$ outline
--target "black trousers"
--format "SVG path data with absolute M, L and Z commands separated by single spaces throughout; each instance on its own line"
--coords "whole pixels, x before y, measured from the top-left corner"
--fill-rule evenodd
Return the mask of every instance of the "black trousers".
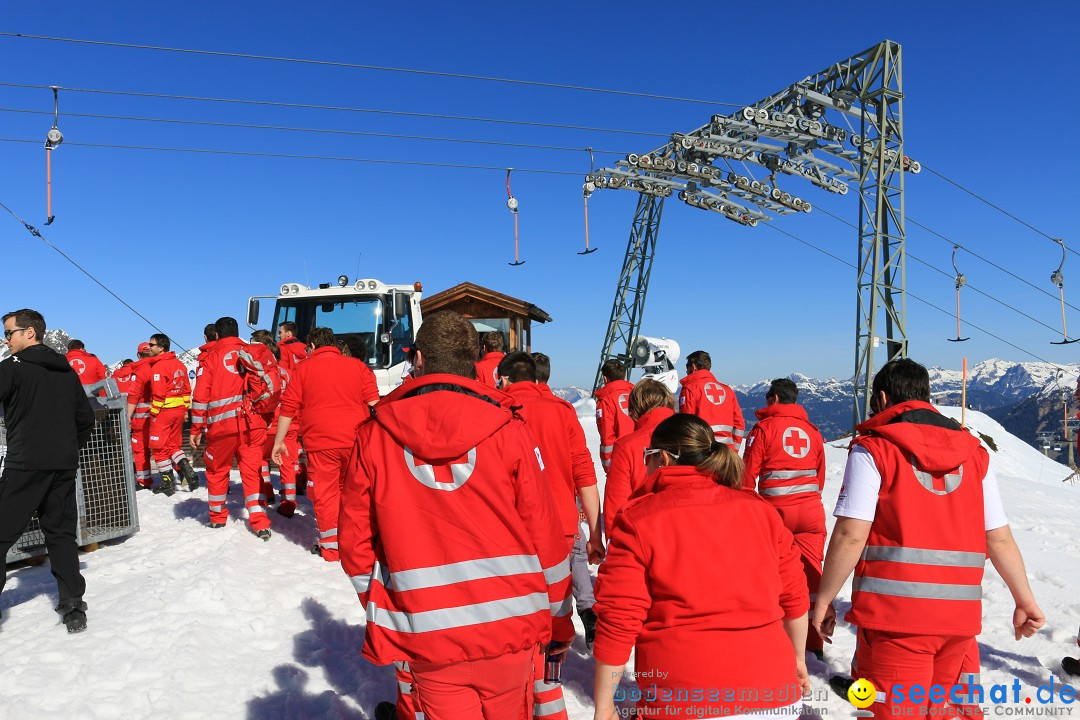
M 72 598 L 81 598 L 85 589 L 85 582 L 79 570 L 78 546 L 76 538 L 77 516 L 75 482 L 77 470 L 18 470 L 5 467 L 0 483 L 0 592 L 6 582 L 6 555 L 24 531 L 36 510 L 45 541 L 49 558 L 51 571 L 57 582 L 60 602 Z

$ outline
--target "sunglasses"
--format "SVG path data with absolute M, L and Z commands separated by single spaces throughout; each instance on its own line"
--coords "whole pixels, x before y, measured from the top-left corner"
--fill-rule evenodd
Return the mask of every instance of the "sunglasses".
M 647 463 L 650 456 L 664 452 L 668 452 L 669 456 L 676 460 L 680 458 L 681 453 L 674 453 L 658 448 L 645 447 L 643 451 L 643 460 Z
M 9 341 L 13 335 L 18 332 L 27 330 L 29 328 L 14 328 L 10 330 L 4 329 L 4 338 Z

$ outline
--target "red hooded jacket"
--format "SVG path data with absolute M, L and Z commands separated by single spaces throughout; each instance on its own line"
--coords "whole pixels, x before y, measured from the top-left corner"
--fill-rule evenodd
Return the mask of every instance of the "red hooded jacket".
M 436 374 L 421 377 L 389 394 L 376 407 L 376 414 L 358 429 L 353 465 L 346 475 L 339 521 L 340 560 L 367 614 L 363 656 L 378 665 L 396 661 L 444 663 L 494 657 L 533 647 L 550 639 L 572 640 L 569 553 L 538 459 L 543 455 L 523 422 L 509 409 L 513 402 L 506 394 L 460 376 Z
M 600 438 L 600 460 L 606 472 L 609 468 L 616 439 L 634 431 L 634 421 L 630 418 L 628 408 L 629 395 L 633 388 L 633 384 L 625 380 L 615 380 L 608 382 L 593 393 L 596 403 L 596 420 Z
M 744 488 L 757 491 L 773 503 L 786 505 L 809 500 L 819 503 L 825 480 L 825 457 L 823 440 L 817 427 L 809 422 L 805 409 L 800 405 L 792 403 L 776 403 L 755 411 L 759 421 L 748 435 L 744 455 Z
M 149 421 L 152 396 L 151 380 L 152 376 L 151 366 L 152 366 L 151 358 L 145 357 L 137 360 L 126 367 L 132 374 L 128 386 L 128 404 L 135 406 L 131 421 L 132 428 L 145 427 Z
M 651 475 L 655 492 L 630 501 L 619 513 L 595 587 L 597 626 L 594 655 L 598 661 L 622 667 L 635 647 L 635 667 L 643 695 L 655 682 L 657 702 L 645 702 L 648 717 L 719 717 L 718 706 L 746 708 L 729 713 L 787 705 L 800 698 L 795 684 L 795 654 L 780 620 L 806 615 L 809 599 L 799 551 L 777 512 L 756 494 L 718 485 L 712 478 L 689 466 L 666 466 Z M 677 702 L 676 688 L 705 688 L 705 699 Z M 758 690 L 753 699 L 707 695 L 727 689 Z M 664 679 L 655 678 L 657 668 L 667 673 Z M 706 716 L 702 712 L 706 706 L 714 708 Z
M 191 404 L 191 390 L 187 367 L 170 351 L 150 358 L 151 392 L 151 400 L 150 415 L 157 415 L 162 409 L 175 408 L 187 409 Z
M 498 365 L 505 356 L 503 352 L 488 351 L 475 365 L 477 380 L 483 384 L 492 388 L 497 388 L 498 381 L 497 372 Z
M 710 370 L 699 369 L 680 380 L 682 387 L 679 399 L 679 410 L 702 418 L 712 426 L 716 440 L 727 444 L 737 451 L 745 435 L 745 424 L 736 395 L 730 387 L 718 381 Z
M 853 446 L 864 446 L 873 458 L 882 479 L 876 513 L 853 581 L 852 606 L 845 619 L 861 628 L 920 635 L 977 635 L 981 630 L 981 584 L 985 565 L 986 539 L 982 483 L 989 464 L 988 454 L 976 437 L 923 401 L 908 401 L 889 407 L 858 426 Z
M 542 471 L 552 493 L 560 519 L 560 525 L 565 535 L 572 537 L 578 533 L 579 513 L 576 500 L 577 489 L 596 485 L 597 481 L 592 457 L 587 446 L 584 432 L 575 412 L 568 403 L 544 392 L 537 384 L 530 382 L 516 382 L 504 389 L 513 399 L 530 432 L 539 445 L 543 462 Z
M 297 338 L 293 337 L 282 341 L 278 345 L 281 357 L 279 363 L 283 367 L 291 374 L 299 363 L 308 357 L 305 343 Z
M 648 411 L 636 421 L 634 431 L 616 440 L 604 490 L 603 512 L 605 536 L 611 537 L 617 515 L 630 498 L 636 496 L 643 487 L 647 473 L 643 456 L 644 449 L 648 447 L 653 431 L 659 423 L 675 414 L 672 409 L 664 407 L 657 407 Z
M 86 386 L 107 378 L 107 373 L 105 367 L 97 357 L 83 349 L 70 350 L 66 355 L 67 362 L 77 374 L 81 383 Z
M 355 441 L 356 428 L 369 414 L 369 403 L 379 399 L 377 384 L 374 374 L 363 362 L 343 356 L 337 347 L 325 346 L 316 349 L 291 374 L 291 380 L 282 398 L 280 415 L 295 419 L 299 412 L 300 432 L 305 450 L 312 451 L 351 447 Z

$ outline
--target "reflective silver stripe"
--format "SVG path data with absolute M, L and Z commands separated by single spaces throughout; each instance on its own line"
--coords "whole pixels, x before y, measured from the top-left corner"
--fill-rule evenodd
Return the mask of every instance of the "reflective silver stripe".
M 730 433 L 734 431 L 734 427 L 730 425 L 712 425 L 711 427 L 714 432 L 728 432 Z
M 986 555 L 984 553 L 960 551 L 937 550 L 891 546 L 865 546 L 863 553 L 863 559 L 869 561 L 884 561 L 927 565 L 980 568 L 985 566 Z
M 404 661 L 395 661 L 394 664 L 397 669 L 406 672 L 411 672 L 408 662 Z
M 553 617 L 565 617 L 571 614 L 573 603 L 573 597 L 572 594 L 560 602 L 548 604 L 550 611 Z
M 814 469 L 809 469 L 805 470 L 781 470 L 762 473 L 760 477 L 761 480 L 785 480 L 803 477 L 816 477 L 818 471 Z
M 759 493 L 763 496 L 779 496 L 803 493 L 820 493 L 821 491 L 817 483 L 809 484 L 763 488 L 759 489 Z
M 145 419 L 150 417 L 150 414 L 147 412 L 141 412 L 135 411 L 132 416 L 132 419 Z
M 239 403 L 243 401 L 243 395 L 237 395 L 232 397 L 211 401 L 206 404 L 207 409 L 213 409 L 225 406 L 226 405 L 235 403 Z
M 853 583 L 853 591 L 922 599 L 959 600 L 981 600 L 981 585 L 965 585 L 938 583 L 928 583 L 891 580 L 873 577 L 856 577 Z
M 545 717 L 556 713 L 565 711 L 565 703 L 563 697 L 559 699 L 544 703 L 538 704 L 534 704 L 533 709 L 533 717 Z
M 227 494 L 223 494 L 221 495 L 208 495 L 208 500 L 211 502 L 220 502 L 218 503 L 224 502 L 227 498 Z
M 412 613 L 387 610 L 379 607 L 373 602 L 368 603 L 366 616 L 369 623 L 394 631 L 404 633 L 416 633 L 446 630 L 530 615 L 548 609 L 547 593 L 534 593 L 527 595 L 475 604 Z
M 743 438 L 747 435 L 747 431 L 744 429 L 734 429 L 733 434 L 739 438 Z
M 245 497 L 245 503 L 257 502 L 262 500 L 261 494 L 258 493 L 246 496 Z
M 608 446 L 601 446 L 600 448 L 600 452 L 603 453 L 611 453 L 614 448 L 613 444 Z
M 143 409 L 143 410 L 151 408 L 151 403 L 145 402 L 135 403 L 135 409 L 138 410 Z
M 398 686 L 399 692 L 403 695 L 411 695 L 411 683 L 406 682 L 398 680 Z
M 534 555 L 512 555 L 451 563 L 444 565 L 391 572 L 391 582 L 397 591 L 406 591 L 422 589 L 482 579 L 540 572 L 541 568 L 539 561 Z
M 965 685 L 969 687 L 976 685 L 981 685 L 981 677 L 980 673 L 961 673 L 961 674 L 958 680 L 958 684 Z
M 237 410 L 230 410 L 230 411 L 218 415 L 207 417 L 207 423 L 212 423 L 237 416 Z
M 265 509 L 260 505 L 254 505 L 256 506 L 251 506 L 247 508 L 250 516 L 251 513 L 265 513 Z
M 541 680 L 535 680 L 534 683 L 534 693 L 539 693 L 556 689 L 557 688 L 561 688 L 561 684 L 548 684 Z
M 611 462 L 611 460 L 609 459 L 605 459 L 601 461 L 602 463 L 602 467 L 606 469 L 610 466 Z
M 729 437 L 722 437 L 717 439 L 719 443 L 720 442 L 726 445 L 731 446 L 737 446 L 739 442 Z
M 319 532 L 320 539 L 335 536 L 339 533 L 336 527 L 331 529 L 324 532 Z
M 338 549 L 339 545 L 338 542 L 326 542 L 320 540 L 320 547 L 327 549 Z
M 194 410 L 203 410 L 208 409 L 209 406 L 208 403 L 192 402 L 191 409 Z
M 553 567 L 544 568 L 543 571 L 546 582 L 550 585 L 558 582 L 571 575 L 570 556 L 568 553 L 568 556 Z
M 370 574 L 366 575 L 348 576 L 355 590 L 358 594 L 367 592 L 370 586 L 371 578 Z

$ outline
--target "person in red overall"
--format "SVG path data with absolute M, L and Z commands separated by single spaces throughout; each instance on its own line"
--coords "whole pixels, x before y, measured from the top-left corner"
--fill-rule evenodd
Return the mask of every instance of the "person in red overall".
M 307 358 L 307 345 L 297 335 L 298 330 L 295 323 L 288 321 L 278 325 L 277 338 L 277 343 L 281 353 L 281 359 L 279 364 L 291 374 L 299 363 Z
M 495 331 L 485 332 L 481 337 L 481 359 L 475 363 L 475 377 L 481 383 L 492 388 L 497 388 L 498 382 L 497 367 L 505 356 L 504 347 L 504 339 L 502 333 Z
M 686 375 L 680 382 L 682 387 L 679 397 L 679 411 L 699 416 L 711 425 L 717 440 L 730 446 L 738 452 L 745 435 L 745 424 L 736 395 L 730 387 L 718 381 L 711 371 L 711 358 L 708 352 L 699 350 L 688 354 L 686 362 Z
M 600 460 L 605 472 L 609 469 L 616 439 L 634 431 L 634 421 L 630 418 L 628 409 L 629 395 L 634 385 L 626 380 L 626 367 L 617 359 L 608 359 L 601 367 L 602 386 L 593 392 L 596 403 L 596 422 L 600 437 Z
M 241 353 L 250 354 L 263 346 L 250 346 L 239 338 L 238 324 L 233 317 L 222 317 L 215 323 L 218 339 L 212 349 L 202 357 L 196 380 L 192 414 L 191 443 L 196 449 L 205 437 L 206 444 L 204 454 L 208 495 L 209 517 L 207 527 L 214 529 L 225 527 L 229 514 L 225 506 L 234 458 L 238 462 L 249 525 L 256 536 L 266 541 L 271 539 L 270 521 L 261 502 L 261 484 L 260 469 L 266 430 L 265 420 L 251 412 L 249 399 L 245 397 L 245 381 L 237 368 Z
M 68 351 L 66 355 L 67 362 L 78 375 L 80 383 L 84 385 L 91 385 L 108 377 L 106 369 L 102 362 L 94 355 L 85 350 L 85 345 L 81 340 L 73 339 L 68 342 Z
M 852 607 L 844 619 L 857 626 L 855 675 L 868 680 L 881 691 L 870 708 L 876 718 L 944 713 L 944 700 L 895 692 L 894 687 L 957 685 L 974 637 L 982 630 L 981 585 L 987 555 L 1009 589 L 1016 604 L 1013 619 L 1015 638 L 1032 636 L 1046 621 L 1030 589 L 1022 557 L 1007 522 L 987 452 L 976 437 L 930 405 L 930 378 L 924 366 L 906 358 L 888 362 L 873 378 L 871 404 L 873 415 L 859 426 L 849 454 L 843 484 L 834 513 L 836 520 L 811 621 L 827 642 L 836 626 L 832 601 L 854 569 Z
M 596 586 L 598 624 L 595 648 L 595 719 L 608 720 L 619 717 L 612 698 L 633 649 L 641 699 L 635 712 L 642 717 L 706 718 L 743 717 L 752 710 L 767 718 L 798 716 L 803 693 L 811 688 L 804 656 L 808 600 L 798 549 L 777 513 L 760 497 L 742 489 L 743 464 L 732 448 L 716 440 L 708 422 L 688 414 L 673 414 L 654 429 L 649 447 L 644 450 L 649 471 L 645 494 L 629 502 L 618 515 Z
M 547 461 L 522 419 L 512 410 L 513 398 L 475 381 L 476 329 L 456 312 L 444 311 L 426 317 L 415 338 L 415 379 L 386 396 L 354 436 L 355 451 L 342 494 L 340 532 L 342 568 L 349 577 L 368 618 L 362 655 L 375 664 L 406 663 L 412 675 L 409 697 L 424 717 L 436 720 L 516 720 L 530 714 L 536 648 L 555 640 L 554 654 L 564 654 L 574 636 L 569 593 L 570 567 L 565 533 L 541 467 Z M 317 361 L 313 355 L 300 370 Z M 398 718 L 407 717 L 399 705 Z
M 308 459 L 312 500 L 319 532 L 319 544 L 311 551 L 329 562 L 337 562 L 339 558 L 338 515 L 341 488 L 355 439 L 356 428 L 369 414 L 369 409 L 379 398 L 376 380 L 372 371 L 363 363 L 343 356 L 330 328 L 315 328 L 308 335 L 311 351 L 307 359 L 296 368 L 282 398 L 272 457 L 279 466 L 289 461 L 285 440 L 297 413 L 300 419 L 299 431 Z
M 565 401 L 546 395 L 537 384 L 536 364 L 529 352 L 514 352 L 505 356 L 498 366 L 501 389 L 510 395 L 539 447 L 544 461 L 542 471 L 555 502 L 568 553 L 572 551 L 579 529 L 579 506 L 585 515 L 588 527 L 587 555 L 592 564 L 598 564 L 603 558 L 604 551 L 600 522 L 600 507 L 595 470 L 577 414 Z M 561 684 L 544 682 L 542 653 L 535 661 L 533 718 L 556 720 L 567 718 Z M 593 614 L 591 610 L 581 620 Z
M 279 364 L 291 378 L 297 365 L 308 357 L 308 345 L 299 338 L 297 324 L 288 320 L 278 326 L 277 337 L 278 345 L 281 355 Z M 307 469 L 307 458 L 299 436 L 300 418 L 294 416 L 292 425 L 286 439 L 288 459 L 285 466 L 294 465 L 296 469 L 294 482 L 299 495 L 305 495 L 309 484 Z M 279 504 L 278 511 L 291 517 Z M 286 505 L 286 511 L 290 508 Z
M 619 512 L 631 498 L 642 492 L 648 474 L 642 453 L 649 444 L 653 431 L 659 423 L 675 414 L 675 403 L 673 395 L 664 384 L 652 379 L 643 379 L 636 384 L 630 394 L 629 401 L 630 416 L 636 422 L 634 431 L 616 440 L 604 492 L 603 516 L 605 536 L 610 538 Z
M 150 409 L 152 397 L 151 386 L 151 354 L 149 342 L 141 342 L 137 348 L 137 360 L 125 367 L 127 402 L 127 413 L 131 430 L 131 442 L 133 462 L 135 469 L 136 490 L 145 490 L 153 488 L 150 442 Z
M 826 522 L 821 496 L 825 481 L 825 456 L 823 439 L 817 427 L 810 423 L 805 409 L 797 403 L 798 389 L 794 382 L 786 378 L 773 380 L 766 394 L 766 407 L 756 411 L 758 422 L 747 436 L 744 454 L 744 488 L 752 490 L 756 489 L 779 513 L 785 525 L 792 533 L 801 554 L 811 602 L 815 600 L 821 574 L 826 534 Z M 807 650 L 823 659 L 823 641 L 811 627 L 806 642 Z
M 175 472 L 179 472 L 190 492 L 198 488 L 199 480 L 182 448 L 182 434 L 183 424 L 191 404 L 191 390 L 187 367 L 170 350 L 171 342 L 165 334 L 153 334 L 149 342 L 151 357 L 150 379 L 151 395 L 150 418 L 150 449 L 162 480 L 154 492 L 171 496 L 175 491 Z

